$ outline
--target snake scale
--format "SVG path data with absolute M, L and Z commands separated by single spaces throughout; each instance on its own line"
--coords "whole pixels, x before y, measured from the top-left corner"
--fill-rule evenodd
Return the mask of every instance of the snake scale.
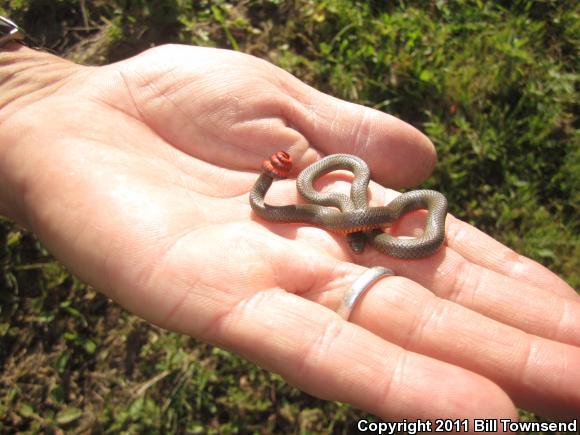
M 362 251 L 367 240 L 379 251 L 389 256 L 406 259 L 414 259 L 430 256 L 443 244 L 445 237 L 445 221 L 447 210 L 447 201 L 444 195 L 434 190 L 416 190 L 401 194 L 387 205 L 379 207 L 368 207 L 367 189 L 370 178 L 370 171 L 366 163 L 358 157 L 347 154 L 333 154 L 320 159 L 303 170 L 298 176 L 296 182 L 299 193 L 311 204 L 301 204 L 274 206 L 265 203 L 266 194 L 275 179 L 286 179 L 292 166 L 290 155 L 283 151 L 278 151 L 262 163 L 262 171 L 250 193 L 250 204 L 255 213 L 266 220 L 278 222 L 312 224 L 331 231 L 347 235 L 352 250 L 358 253 Z M 428 209 L 424 233 L 415 238 L 398 238 L 380 230 L 399 220 L 404 214 L 420 209 Z M 350 170 L 354 175 L 349 196 L 336 192 L 317 192 L 312 185 L 317 179 L 334 170 Z

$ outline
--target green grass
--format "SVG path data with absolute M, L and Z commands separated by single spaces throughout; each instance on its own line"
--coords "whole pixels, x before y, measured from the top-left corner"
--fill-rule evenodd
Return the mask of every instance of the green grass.
M 173 42 L 238 49 L 268 59 L 327 93 L 392 113 L 426 131 L 438 148 L 439 164 L 428 184 L 447 194 L 452 212 L 522 253 L 536 259 L 578 288 L 580 283 L 580 150 L 577 113 L 577 79 L 580 39 L 580 10 L 576 3 L 549 1 L 370 1 L 259 0 L 247 2 L 219 1 L 46 1 L 0 1 L 0 11 L 23 25 L 40 44 L 75 61 L 97 65 L 121 59 L 154 45 Z M 317 400 L 286 385 L 280 378 L 234 356 L 180 335 L 163 331 L 136 318 L 68 274 L 29 233 L 2 219 L 0 223 L 0 366 L 0 430 L 27 432 L 49 431 L 150 433 L 179 431 L 189 433 L 346 433 L 363 413 L 345 405 Z M 534 420 L 534 416 L 522 412 L 522 418 Z

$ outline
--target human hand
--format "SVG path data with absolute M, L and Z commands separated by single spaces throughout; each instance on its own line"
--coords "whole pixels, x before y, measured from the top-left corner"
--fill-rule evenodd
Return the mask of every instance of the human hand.
M 0 112 L 0 210 L 32 229 L 70 270 L 139 316 L 157 324 L 227 348 L 283 375 L 289 382 L 316 396 L 352 403 L 385 419 L 464 417 L 517 417 L 513 403 L 546 415 L 572 416 L 580 410 L 580 382 L 573 368 L 580 366 L 580 302 L 575 292 L 545 268 L 517 254 L 472 227 L 448 215 L 446 246 L 430 258 L 412 261 L 397 260 L 368 249 L 361 256 L 352 255 L 344 239 L 314 227 L 268 223 L 252 215 L 247 195 L 258 174 L 260 162 L 278 149 L 288 150 L 299 170 L 322 155 L 346 151 L 368 160 L 375 180 L 393 188 L 416 184 L 430 173 L 436 157 L 430 141 L 413 128 L 393 117 L 320 94 L 273 65 L 246 55 L 223 50 L 166 45 L 117 64 L 95 68 L 80 67 L 38 53 L 56 79 L 25 96 L 11 99 Z M 344 292 L 367 266 L 388 266 L 398 275 L 381 280 L 360 300 L 347 323 L 333 312 Z M 294 182 L 276 182 L 268 196 L 273 203 L 297 202 Z M 373 183 L 372 206 L 387 203 L 395 194 Z M 408 234 L 421 224 L 420 214 L 406 217 L 394 231 Z M 334 176 L 336 188 L 345 189 L 343 178 Z

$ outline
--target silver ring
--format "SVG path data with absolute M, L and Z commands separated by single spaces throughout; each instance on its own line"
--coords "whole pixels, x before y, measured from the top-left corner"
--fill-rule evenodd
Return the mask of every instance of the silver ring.
M 336 312 L 344 319 L 347 321 L 357 301 L 363 293 L 381 278 L 385 276 L 393 276 L 394 272 L 391 270 L 380 266 L 376 266 L 366 270 L 361 276 L 357 278 L 346 292 L 343 297 L 340 305 Z

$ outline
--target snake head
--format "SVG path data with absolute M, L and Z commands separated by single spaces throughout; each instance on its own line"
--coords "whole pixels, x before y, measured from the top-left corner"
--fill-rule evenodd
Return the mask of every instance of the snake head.
M 292 167 L 292 161 L 290 155 L 284 151 L 278 151 L 272 155 L 269 160 L 264 160 L 262 163 L 262 170 L 267 173 L 273 178 L 282 179 L 287 178 Z
M 353 252 L 357 254 L 361 254 L 364 250 L 366 242 L 366 236 L 364 232 L 354 232 L 346 234 L 347 240 L 350 248 Z

